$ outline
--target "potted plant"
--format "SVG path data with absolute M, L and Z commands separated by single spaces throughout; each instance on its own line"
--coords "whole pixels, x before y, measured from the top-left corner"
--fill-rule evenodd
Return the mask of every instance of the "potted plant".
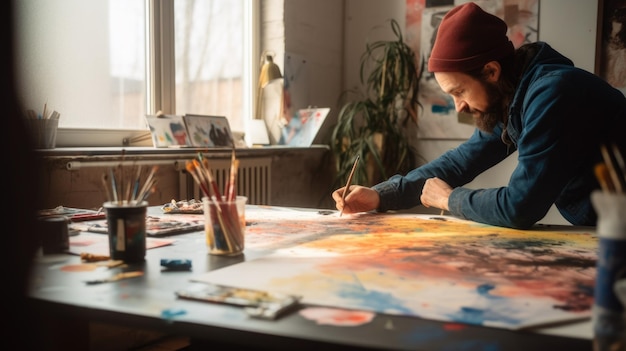
M 338 113 L 338 118 L 331 137 L 331 149 L 335 158 L 337 172 L 335 186 L 344 184 L 352 168 L 356 155 L 361 156 L 351 183 L 370 186 L 397 173 L 404 174 L 415 166 L 416 151 L 409 142 L 408 130 L 416 133 L 416 128 L 407 128 L 411 126 L 417 127 L 418 89 L 421 72 L 418 68 L 414 51 L 403 40 L 401 29 L 395 20 L 391 20 L 391 28 L 395 36 L 395 40 L 382 40 L 368 43 L 360 61 L 360 81 L 364 90 L 354 89 L 342 94 L 342 101 L 346 101 L 351 95 L 359 98 L 345 103 Z

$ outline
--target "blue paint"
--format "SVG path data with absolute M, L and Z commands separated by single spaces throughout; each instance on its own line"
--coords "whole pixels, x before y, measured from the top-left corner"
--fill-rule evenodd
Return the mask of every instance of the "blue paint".
M 462 307 L 458 314 L 459 321 L 472 324 L 478 325 L 482 325 L 485 321 L 485 310 L 472 307 Z
M 177 271 L 187 270 L 191 270 L 192 264 L 191 260 L 189 259 L 170 259 L 162 258 L 160 261 L 160 265 L 168 270 Z
M 505 299 L 492 297 L 490 299 L 489 307 L 486 309 L 472 307 L 462 306 L 457 312 L 449 314 L 445 317 L 454 322 L 477 325 L 484 325 L 488 322 L 495 323 L 500 323 L 506 325 L 517 325 L 521 323 L 520 319 L 499 313 L 500 310 L 507 311 L 504 307 L 507 303 Z
M 445 106 L 443 105 L 432 105 L 431 108 L 431 112 L 434 114 L 445 114 L 445 115 L 449 114 L 452 109 L 450 105 Z
M 182 309 L 166 309 L 161 312 L 161 318 L 168 320 L 170 320 L 177 316 L 186 314 L 186 310 Z
M 387 293 L 383 293 L 376 291 L 363 289 L 362 285 L 346 284 L 341 286 L 338 292 L 339 297 L 347 299 L 356 303 L 360 307 L 366 310 L 382 311 L 389 312 L 397 312 L 410 315 L 415 315 L 414 311 L 404 306 L 403 301 L 396 298 L 391 294 Z
M 519 319 L 511 317 L 510 315 L 503 315 L 497 311 L 505 311 L 508 309 L 502 307 L 507 305 L 508 303 L 506 298 L 499 296 L 490 295 L 491 290 L 496 288 L 495 284 L 488 283 L 477 285 L 476 291 L 479 296 L 489 302 L 484 305 L 489 307 L 484 309 L 473 307 L 463 306 L 456 312 L 448 316 L 451 320 L 456 322 L 477 325 L 485 325 L 486 322 L 495 322 L 515 325 L 521 322 Z
M 483 296 L 487 296 L 489 295 L 489 291 L 493 290 L 496 287 L 492 284 L 490 284 L 486 283 L 488 284 L 483 284 L 478 286 L 477 289 L 478 293 Z

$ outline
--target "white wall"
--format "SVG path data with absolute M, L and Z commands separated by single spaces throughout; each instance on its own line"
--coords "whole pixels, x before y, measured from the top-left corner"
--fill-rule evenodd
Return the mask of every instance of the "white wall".
M 539 40 L 547 42 L 557 50 L 574 61 L 575 66 L 594 72 L 595 63 L 598 9 L 598 0 L 543 0 L 539 2 L 540 8 L 539 13 Z
M 405 28 L 405 16 L 406 0 L 345 0 L 345 7 L 344 24 L 345 28 L 344 35 L 345 39 L 344 48 L 344 69 L 343 73 L 344 81 L 344 89 L 351 89 L 360 86 L 359 76 L 360 62 L 361 56 L 365 49 L 366 43 L 384 39 L 395 39 L 391 30 L 389 20 L 393 18 L 398 22 L 401 28 Z

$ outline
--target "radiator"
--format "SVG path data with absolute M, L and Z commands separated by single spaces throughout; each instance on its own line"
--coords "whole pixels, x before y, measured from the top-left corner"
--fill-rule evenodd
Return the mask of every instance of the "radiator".
M 248 197 L 248 204 L 259 205 L 270 205 L 271 183 L 271 158 L 239 158 L 239 165 L 236 186 L 237 195 Z M 204 194 L 191 176 L 185 169 L 180 172 L 179 183 L 180 199 L 202 199 Z M 210 159 L 210 168 L 221 192 L 225 188 L 225 184 L 229 181 L 231 159 Z

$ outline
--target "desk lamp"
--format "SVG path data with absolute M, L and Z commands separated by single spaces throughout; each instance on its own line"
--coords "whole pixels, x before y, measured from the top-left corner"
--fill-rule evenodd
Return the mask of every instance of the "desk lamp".
M 278 79 L 282 79 L 282 75 L 280 69 L 277 64 L 273 60 L 273 55 L 266 52 L 264 53 L 265 61 L 262 65 L 258 82 L 258 87 L 256 105 L 256 112 L 255 119 L 260 119 L 262 118 L 260 110 L 261 108 L 261 101 L 263 93 L 263 89 L 271 82 Z
M 262 108 L 265 88 L 271 83 L 283 78 L 279 67 L 273 60 L 274 54 L 266 51 L 263 54 L 261 58 L 261 68 L 258 83 L 257 97 L 255 103 L 256 103 L 255 114 L 250 122 L 249 142 L 253 145 L 264 145 L 271 144 L 268 127 L 264 117 L 265 112 L 262 112 Z M 282 103 L 282 93 L 281 95 L 281 105 Z

